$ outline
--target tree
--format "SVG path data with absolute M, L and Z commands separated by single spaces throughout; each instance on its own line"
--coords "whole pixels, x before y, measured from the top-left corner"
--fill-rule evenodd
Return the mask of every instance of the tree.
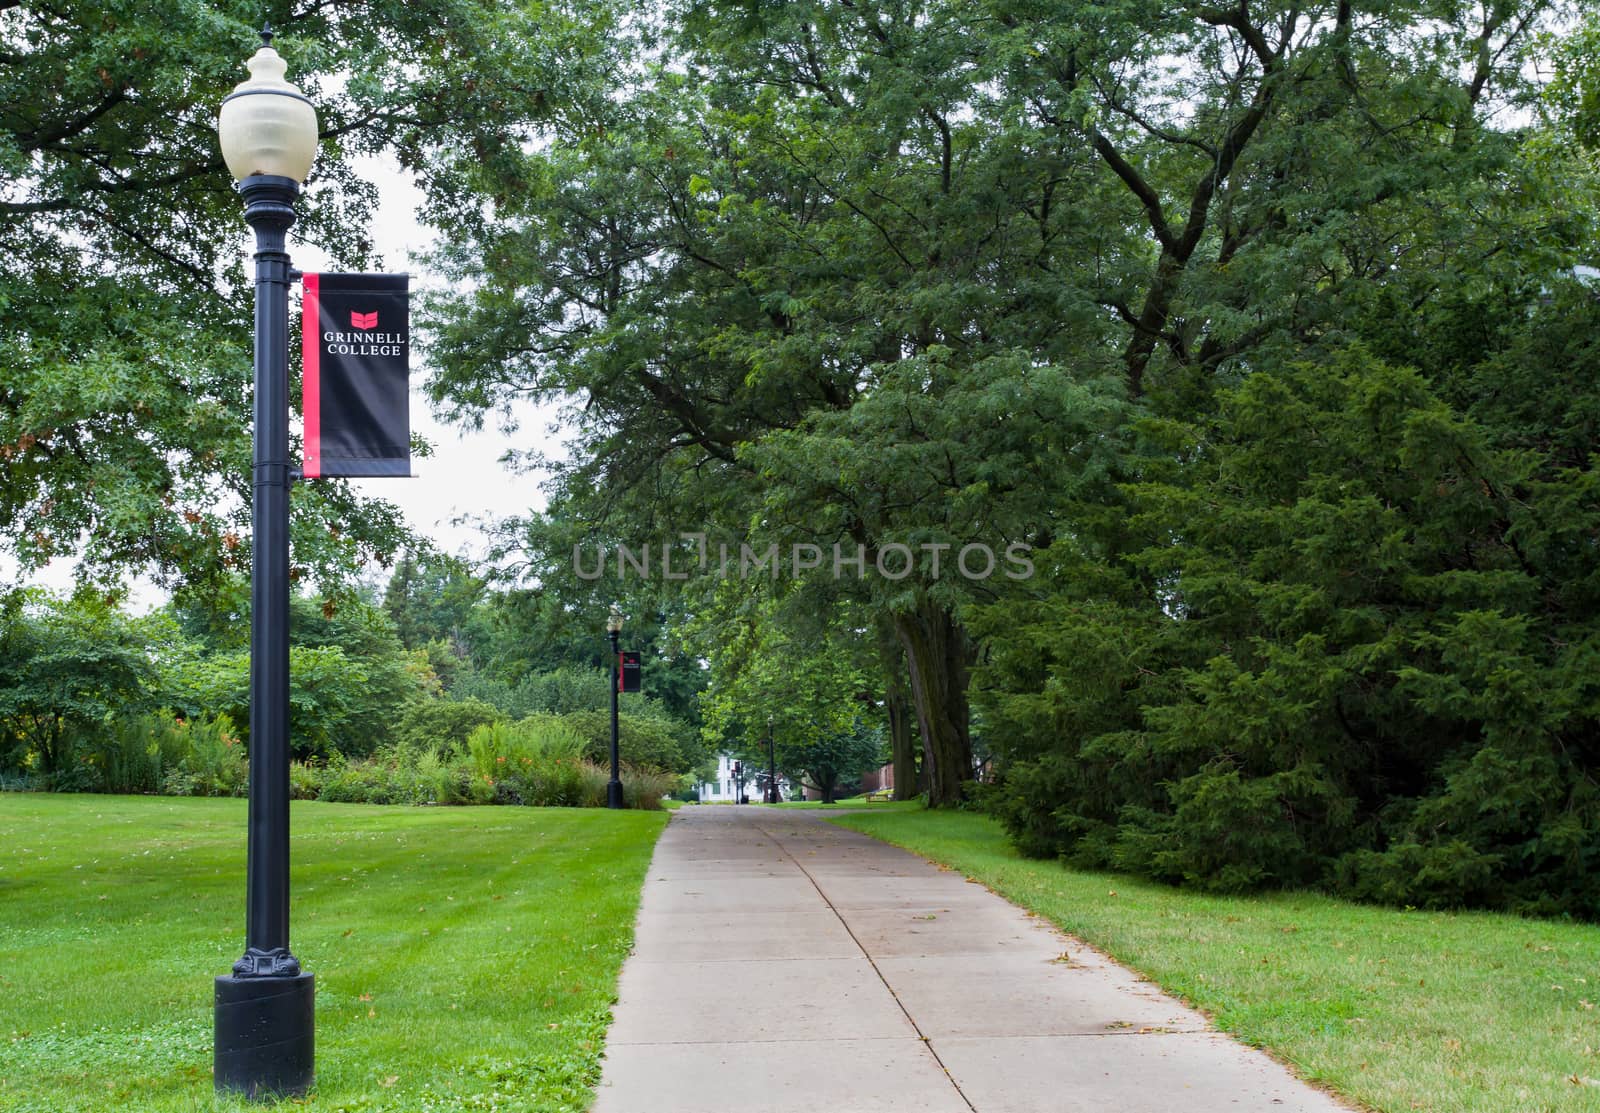
M 547 142 L 491 188 L 498 223 L 471 225 L 451 255 L 472 292 L 440 306 L 438 395 L 470 416 L 518 394 L 582 399 L 578 462 L 560 473 L 564 510 L 575 524 L 635 539 L 689 514 L 738 540 L 843 539 L 875 555 L 898 539 L 960 547 L 981 527 L 1031 542 L 1058 581 L 954 592 L 923 561 L 902 590 L 827 597 L 828 610 L 859 602 L 890 616 L 906 655 L 936 803 L 959 800 L 968 747 L 967 672 L 976 661 L 995 690 L 994 739 L 1002 759 L 1038 775 L 1018 778 L 1017 830 L 1040 845 L 1111 846 L 1142 812 L 1174 807 L 1146 745 L 1197 669 L 1243 650 L 1184 609 L 1189 592 L 1210 586 L 1213 556 L 1175 507 L 1248 525 L 1215 446 L 1252 379 L 1303 390 L 1300 367 L 1343 368 L 1353 358 L 1392 391 L 1414 364 L 1426 382 L 1414 415 L 1473 411 L 1498 368 L 1464 357 L 1476 345 L 1503 352 L 1535 300 L 1555 287 L 1587 233 L 1587 205 L 1563 211 L 1564 190 L 1586 192 L 1591 170 L 1553 145 L 1496 125 L 1503 108 L 1537 109 L 1527 52 L 1562 13 L 1539 0 L 1446 9 L 1391 2 L 1363 9 L 1334 3 L 1165 6 L 898 3 L 680 4 L 661 40 L 618 34 L 590 55 L 607 74 L 551 119 Z M 1322 772 L 1264 761 L 1285 788 L 1241 783 L 1237 808 L 1337 809 Z M 1285 475 L 1310 462 L 1343 479 L 1334 459 L 1277 441 Z M 629 46 L 669 41 L 678 68 L 630 65 Z M 1054 674 L 1026 673 L 1001 639 L 1045 650 Z M 1294 873 L 1327 849 L 1289 853 L 1293 839 L 1260 856 Z M 1496 394 L 1491 439 L 1512 435 L 1512 394 Z M 1048 652 L 1046 622 L 1083 658 Z M 1272 690 L 1272 712 L 1293 710 L 1289 690 Z M 1216 877 L 1222 854 L 1194 871 Z
M 879 627 L 876 640 L 879 653 L 879 663 L 884 682 L 883 702 L 886 721 L 886 738 L 893 769 L 895 800 L 910 800 L 926 790 L 920 771 L 925 763 L 919 761 L 919 751 L 915 740 L 918 733 L 913 724 L 913 710 L 903 651 L 889 631 Z
M 324 756 L 335 748 L 349 756 L 367 754 L 393 740 L 413 704 L 439 695 L 439 684 L 423 650 L 407 651 L 386 612 L 356 593 L 346 592 L 335 598 L 319 599 L 296 593 L 290 599 L 290 735 L 295 754 L 303 758 Z M 221 595 L 232 602 L 220 613 L 198 605 L 175 605 L 170 609 L 181 629 L 208 632 L 209 637 L 174 666 L 173 706 L 190 715 L 227 714 L 248 738 L 250 653 L 244 642 L 248 626 L 247 593 L 237 590 Z M 235 605 L 243 612 L 231 626 L 225 621 Z
M 859 783 L 860 776 L 884 763 L 884 739 L 881 728 L 868 727 L 858 719 L 848 730 L 837 732 L 818 730 L 813 733 L 802 728 L 799 737 L 786 736 L 778 748 L 780 768 L 797 771 L 807 786 L 820 794 L 822 803 L 835 803 L 842 785 Z
M 181 0 L 108 4 L 68 1 L 0 5 L 0 180 L 0 350 L 7 352 L 0 407 L 0 549 L 30 570 L 59 555 L 80 555 L 90 576 L 114 578 L 125 570 L 145 570 L 166 586 L 205 592 L 248 563 L 250 298 L 240 254 L 241 208 L 221 161 L 215 134 L 215 107 L 239 80 L 262 18 L 270 18 L 295 80 L 315 94 L 322 136 L 319 160 L 302 202 L 298 232 L 353 270 L 375 259 L 367 231 L 375 191 L 355 176 L 352 158 L 396 145 L 414 166 L 429 144 L 460 141 L 447 123 L 466 104 L 500 95 L 492 76 L 468 88 L 455 70 L 476 53 L 485 27 L 519 23 L 519 14 L 468 0 L 379 1 L 352 19 L 341 5 L 242 4 Z M 293 501 L 295 562 L 338 580 L 366 561 L 386 561 L 405 534 L 398 513 L 336 481 L 296 486 Z
M 1582 864 L 1593 854 L 1596 719 L 1590 694 L 1593 629 L 1594 393 L 1582 370 L 1592 361 L 1598 303 L 1573 277 L 1498 266 L 1452 283 L 1402 318 L 1376 313 L 1362 331 L 1421 365 L 1402 368 L 1348 342 L 1293 362 L 1264 361 L 1202 422 L 1149 426 L 1172 465 L 1131 488 L 1124 560 L 1098 567 L 1061 551 L 1056 588 L 988 610 L 978 628 L 1021 632 L 994 647 L 979 689 L 1003 762 L 995 803 L 1025 850 L 1212 887 L 1316 883 L 1368 898 L 1422 905 L 1470 904 L 1591 916 L 1600 905 Z M 1161 584 L 1161 609 L 1143 604 L 1140 578 Z
M 835 611 L 809 611 L 793 591 L 787 601 L 758 595 L 754 601 L 746 598 L 745 585 L 728 581 L 719 592 L 721 607 L 702 617 L 703 633 L 715 635 L 709 646 L 712 683 L 705 695 L 705 739 L 714 750 L 732 750 L 753 770 L 768 767 L 770 739 L 780 772 L 797 781 L 804 777 L 830 801 L 838 783 L 883 763 L 878 688 L 869 646 Z M 784 615 L 785 605 L 797 605 L 811 615 L 808 623 Z
M 750 496 L 757 483 L 775 483 L 796 500 L 770 536 L 812 535 L 811 518 L 828 516 L 817 543 L 899 544 L 894 528 L 937 546 L 972 541 L 970 505 L 944 505 L 946 487 L 984 485 L 991 507 L 1013 494 L 1035 503 L 1028 473 L 978 475 L 987 448 L 1012 458 L 1036 428 L 1012 402 L 1038 393 L 1060 402 L 1058 356 L 1092 351 L 1109 326 L 1089 300 L 1058 297 L 1059 279 L 1041 272 L 1039 257 L 1070 259 L 1078 243 L 1035 210 L 1088 160 L 1041 150 L 1016 119 L 1021 103 L 993 100 L 998 72 L 982 50 L 989 28 L 952 4 L 900 5 L 889 19 L 830 4 L 796 4 L 750 12 L 737 5 L 680 4 L 669 38 L 688 71 L 651 70 L 629 59 L 627 26 L 593 54 L 605 84 L 588 87 L 547 121 L 550 142 L 484 182 L 497 219 L 456 222 L 444 260 L 472 290 L 433 303 L 440 370 L 429 389 L 466 420 L 516 395 L 584 398 L 579 463 L 560 473 L 564 512 L 582 526 L 638 543 L 660 521 L 688 521 L 741 539 L 767 507 Z M 962 596 L 934 584 L 936 552 L 904 590 L 879 594 L 910 663 L 909 680 L 930 765 L 932 802 L 958 802 L 972 773 L 965 684 L 972 651 L 959 614 Z M 897 467 L 833 470 L 832 443 L 871 436 L 906 437 Z M 993 443 L 963 453 L 961 475 L 907 471 L 975 433 L 994 429 Z M 943 423 L 926 437 L 897 416 L 904 401 Z M 843 485 L 859 495 L 843 513 L 823 504 Z M 1079 378 L 1090 380 L 1109 360 L 1089 358 Z M 1017 506 L 1000 529 L 1026 531 Z
M 65 788 L 74 786 L 71 765 L 76 742 L 83 734 L 102 727 L 114 714 L 134 714 L 152 707 L 157 697 L 157 667 L 144 651 L 144 632 L 98 593 L 79 591 L 66 599 L 35 591 L 11 596 L 0 613 L 0 764 L 14 769 L 27 764 Z
M 482 641 L 480 604 L 485 600 L 486 584 L 460 560 L 437 552 L 408 550 L 397 562 L 384 591 L 382 606 L 389 616 L 404 647 L 417 650 L 433 642 L 444 642 L 451 653 L 461 660 L 472 659 L 475 642 Z

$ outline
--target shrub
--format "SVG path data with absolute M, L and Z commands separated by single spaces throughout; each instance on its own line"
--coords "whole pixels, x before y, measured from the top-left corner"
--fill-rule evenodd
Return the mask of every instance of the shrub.
M 76 746 L 82 763 L 93 769 L 96 790 L 109 793 L 154 794 L 162 792 L 165 776 L 180 766 L 191 745 L 189 724 L 176 719 L 170 711 L 110 719 L 101 728 L 85 734 Z
M 244 796 L 248 778 L 248 765 L 244 750 L 229 715 L 219 715 L 212 719 L 173 720 L 185 734 L 185 750 L 176 767 L 163 776 L 162 792 L 169 795 L 196 796 Z
M 646 768 L 623 768 L 621 778 L 624 791 L 624 803 L 626 807 L 647 810 L 660 810 L 663 798 L 669 796 L 679 784 L 679 779 L 676 775 Z
M 554 717 L 533 716 L 513 724 L 498 723 L 478 728 L 468 739 L 467 750 L 475 774 L 480 781 L 493 787 L 493 797 L 500 802 L 581 807 L 582 779 L 574 770 L 582 754 L 583 740 Z
M 294 760 L 290 765 L 290 799 L 295 800 L 314 800 L 320 798 L 322 783 L 322 767 L 311 765 Z
M 458 753 L 453 748 L 443 752 L 437 747 L 428 747 L 415 755 L 415 768 L 417 781 L 423 796 L 422 802 L 441 804 L 457 803 L 464 799 L 465 789 L 462 763 Z
M 462 746 L 475 729 L 501 720 L 505 717 L 495 706 L 477 699 L 458 700 L 441 699 L 419 702 L 408 706 L 393 729 L 392 736 L 395 747 L 419 754 L 430 748 L 445 746 Z
M 687 771 L 688 764 L 678 732 L 668 720 L 622 713 L 618 716 L 619 749 L 622 760 L 637 768 L 646 768 L 674 773 Z M 560 720 L 583 739 L 585 755 L 597 763 L 609 765 L 611 728 L 609 711 L 585 710 L 564 714 Z
M 406 778 L 398 773 L 397 767 L 376 759 L 349 762 L 336 754 L 324 768 L 319 799 L 329 802 L 384 804 L 399 804 L 416 802 L 408 798 Z
M 325 762 L 293 762 L 289 768 L 291 799 L 395 805 L 446 804 L 599 807 L 606 805 L 607 770 L 581 756 L 582 742 L 552 717 L 537 717 L 516 724 L 493 723 L 474 731 L 465 754 L 450 748 L 430 747 L 416 751 L 396 746 L 371 757 L 350 760 L 335 749 Z M 190 795 L 225 795 L 243 792 L 245 770 L 242 759 L 231 765 L 227 757 L 237 746 L 224 728 L 202 724 L 185 728 L 199 733 L 204 759 L 186 758 L 164 779 L 169 793 Z M 652 770 L 623 767 L 622 780 L 627 807 L 660 808 L 660 799 L 677 783 L 675 777 Z
M 547 716 L 531 716 L 515 723 L 497 722 L 477 728 L 467 738 L 467 751 L 480 773 L 494 777 L 505 773 L 508 766 L 516 767 L 526 758 L 531 762 L 546 762 L 562 758 L 573 759 L 581 755 L 583 748 L 583 739 L 560 720 Z

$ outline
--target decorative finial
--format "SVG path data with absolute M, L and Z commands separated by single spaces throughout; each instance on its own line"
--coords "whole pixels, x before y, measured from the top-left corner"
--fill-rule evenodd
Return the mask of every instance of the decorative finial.
M 271 28 L 269 21 L 264 20 L 263 27 L 260 34 L 264 48 L 270 48 L 274 37 L 274 33 Z

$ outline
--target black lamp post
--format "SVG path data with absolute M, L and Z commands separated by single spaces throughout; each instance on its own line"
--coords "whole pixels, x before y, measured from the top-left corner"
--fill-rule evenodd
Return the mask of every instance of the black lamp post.
M 611 683 L 611 777 L 607 785 L 607 807 L 620 810 L 624 805 L 623 788 L 620 778 L 619 751 L 618 706 L 620 652 L 618 647 L 619 635 L 625 618 L 619 607 L 613 602 L 606 624 L 610 642 L 612 662 Z
M 223 101 L 218 126 L 223 156 L 245 200 L 245 219 L 256 235 L 251 663 L 246 948 L 230 974 L 215 979 L 214 1082 L 218 1092 L 241 1092 L 252 1097 L 304 1094 L 314 1078 L 314 976 L 302 971 L 289 946 L 289 624 L 287 289 L 293 277 L 285 238 L 295 219 L 294 203 L 317 151 L 317 120 L 310 100 L 284 78 L 287 65 L 271 47 L 271 29 L 262 31 L 263 46 L 247 63 L 251 76 Z
M 769 751 L 769 776 L 767 802 L 775 804 L 780 802 L 775 760 L 775 743 L 773 731 L 773 718 L 769 715 L 767 720 Z

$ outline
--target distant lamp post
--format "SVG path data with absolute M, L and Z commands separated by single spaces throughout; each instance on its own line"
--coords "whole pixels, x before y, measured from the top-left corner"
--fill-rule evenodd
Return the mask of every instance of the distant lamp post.
M 620 685 L 619 665 L 620 661 L 619 637 L 624 621 L 624 616 L 618 605 L 613 602 L 606 623 L 606 629 L 610 640 L 612 664 L 611 679 L 611 776 L 607 786 L 607 807 L 614 809 L 623 809 L 623 788 L 620 779 L 618 709 L 618 696 Z
M 778 786 L 775 759 L 775 742 L 773 730 L 773 718 L 770 714 L 767 718 L 767 729 L 769 753 L 769 779 L 767 789 L 767 803 L 779 803 L 781 798 Z
M 285 238 L 295 219 L 294 204 L 317 152 L 318 127 L 313 104 L 285 78 L 286 64 L 271 46 L 271 28 L 262 30 L 262 46 L 246 64 L 251 76 L 223 100 L 218 123 L 221 152 L 245 202 L 245 219 L 255 233 L 254 438 L 249 783 L 248 794 L 246 950 L 229 975 L 215 979 L 214 1080 L 216 1090 L 260 1097 L 304 1094 L 314 1078 L 314 984 L 289 948 L 289 593 L 288 328 L 287 289 L 293 277 Z

